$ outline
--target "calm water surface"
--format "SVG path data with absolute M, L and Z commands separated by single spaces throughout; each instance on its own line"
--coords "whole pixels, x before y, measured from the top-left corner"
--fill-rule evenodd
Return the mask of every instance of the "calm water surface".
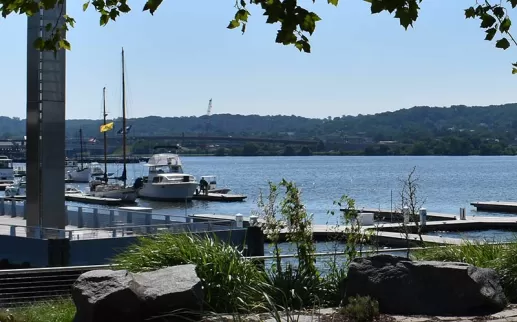
M 476 215 L 475 209 L 470 206 L 469 202 L 496 200 L 517 201 L 516 187 L 517 181 L 517 157 L 511 157 L 361 157 L 339 157 L 314 156 L 310 157 L 183 157 L 184 171 L 199 177 L 203 175 L 216 175 L 218 179 L 218 187 L 230 187 L 233 193 L 240 193 L 248 195 L 248 201 L 240 203 L 223 203 L 194 201 L 187 206 L 183 203 L 172 203 L 140 201 L 139 205 L 153 207 L 157 213 L 203 213 L 232 214 L 241 213 L 248 216 L 255 207 L 260 189 L 267 189 L 267 181 L 279 182 L 282 178 L 295 181 L 302 191 L 303 199 L 309 212 L 313 213 L 315 223 L 325 223 L 327 219 L 327 211 L 332 209 L 332 202 L 344 194 L 356 199 L 357 207 L 380 208 L 386 209 L 400 207 L 399 195 L 401 187 L 400 179 L 405 178 L 412 168 L 416 166 L 416 174 L 419 178 L 421 199 L 425 199 L 425 207 L 430 211 L 457 214 L 461 206 L 467 208 L 470 215 Z M 128 175 L 131 180 L 144 174 L 146 170 L 142 164 L 129 164 Z M 122 165 L 110 164 L 109 171 L 121 173 Z M 504 214 L 478 213 L 483 215 L 509 216 Z M 79 185 L 82 189 L 87 185 Z

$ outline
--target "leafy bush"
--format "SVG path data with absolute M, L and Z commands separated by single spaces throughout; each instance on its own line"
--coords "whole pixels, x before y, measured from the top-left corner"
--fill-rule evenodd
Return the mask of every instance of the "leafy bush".
M 345 315 L 350 321 L 359 322 L 370 322 L 376 320 L 379 316 L 379 305 L 377 300 L 373 299 L 368 296 L 363 297 L 359 296 L 354 297 L 350 297 L 346 306 L 341 309 L 341 314 Z
M 215 237 L 207 236 L 201 237 L 190 234 L 177 234 L 164 233 L 151 237 L 142 237 L 126 251 L 115 257 L 114 261 L 120 268 L 135 272 L 154 270 L 164 267 L 185 264 L 197 264 L 197 273 L 203 284 L 206 305 L 208 309 L 217 312 L 231 312 L 248 311 L 263 300 L 261 287 L 265 281 L 265 274 L 261 271 L 251 262 L 245 259 L 237 248 L 218 241 Z

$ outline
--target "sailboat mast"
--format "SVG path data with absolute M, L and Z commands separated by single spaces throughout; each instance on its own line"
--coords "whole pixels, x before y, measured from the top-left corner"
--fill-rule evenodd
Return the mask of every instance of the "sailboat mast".
M 107 131 L 103 131 L 104 147 L 104 182 L 108 182 L 107 175 Z M 103 125 L 106 125 L 106 119 L 107 115 L 106 110 L 106 97 L 105 95 L 106 91 L 106 87 L 104 87 L 103 90 Z
M 127 178 L 126 169 L 126 108 L 125 87 L 125 70 L 124 51 L 122 47 L 122 112 L 123 122 L 122 126 L 123 132 L 122 131 L 123 137 L 123 178 L 124 188 L 126 185 Z
M 80 158 L 81 166 L 81 170 L 84 169 L 83 160 L 83 141 L 82 132 L 82 128 L 79 129 L 80 143 Z

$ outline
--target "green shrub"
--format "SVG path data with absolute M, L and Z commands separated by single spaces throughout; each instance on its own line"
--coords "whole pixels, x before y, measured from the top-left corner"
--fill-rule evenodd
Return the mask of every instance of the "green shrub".
M 266 276 L 251 262 L 243 258 L 238 249 L 209 236 L 200 237 L 190 234 L 177 234 L 164 233 L 149 237 L 141 237 L 138 242 L 116 257 L 114 261 L 120 268 L 135 272 L 154 270 L 164 267 L 185 264 L 197 264 L 197 273 L 203 284 L 206 308 L 215 312 L 229 312 L 248 311 L 262 301 L 262 291 L 261 287 L 264 283 Z
M 340 313 L 347 317 L 350 321 L 359 322 L 370 322 L 376 320 L 379 316 L 379 305 L 377 300 L 373 299 L 368 296 L 363 297 L 359 296 L 354 297 L 350 297 L 346 306 L 342 308 Z

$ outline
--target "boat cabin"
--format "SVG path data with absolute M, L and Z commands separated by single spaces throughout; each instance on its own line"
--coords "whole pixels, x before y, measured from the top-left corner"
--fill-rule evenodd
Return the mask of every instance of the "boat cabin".
M 153 174 L 155 175 L 165 173 L 183 173 L 183 169 L 181 161 L 177 154 L 164 153 L 162 154 L 157 154 L 153 155 L 145 165 L 145 166 L 149 167 L 149 175 Z
M 195 181 L 195 180 L 194 176 L 187 174 L 175 173 L 177 174 L 168 174 L 162 173 L 164 174 L 159 174 L 155 176 L 150 179 L 152 184 L 169 184 Z M 144 183 L 148 183 L 149 177 L 144 177 L 143 180 Z

